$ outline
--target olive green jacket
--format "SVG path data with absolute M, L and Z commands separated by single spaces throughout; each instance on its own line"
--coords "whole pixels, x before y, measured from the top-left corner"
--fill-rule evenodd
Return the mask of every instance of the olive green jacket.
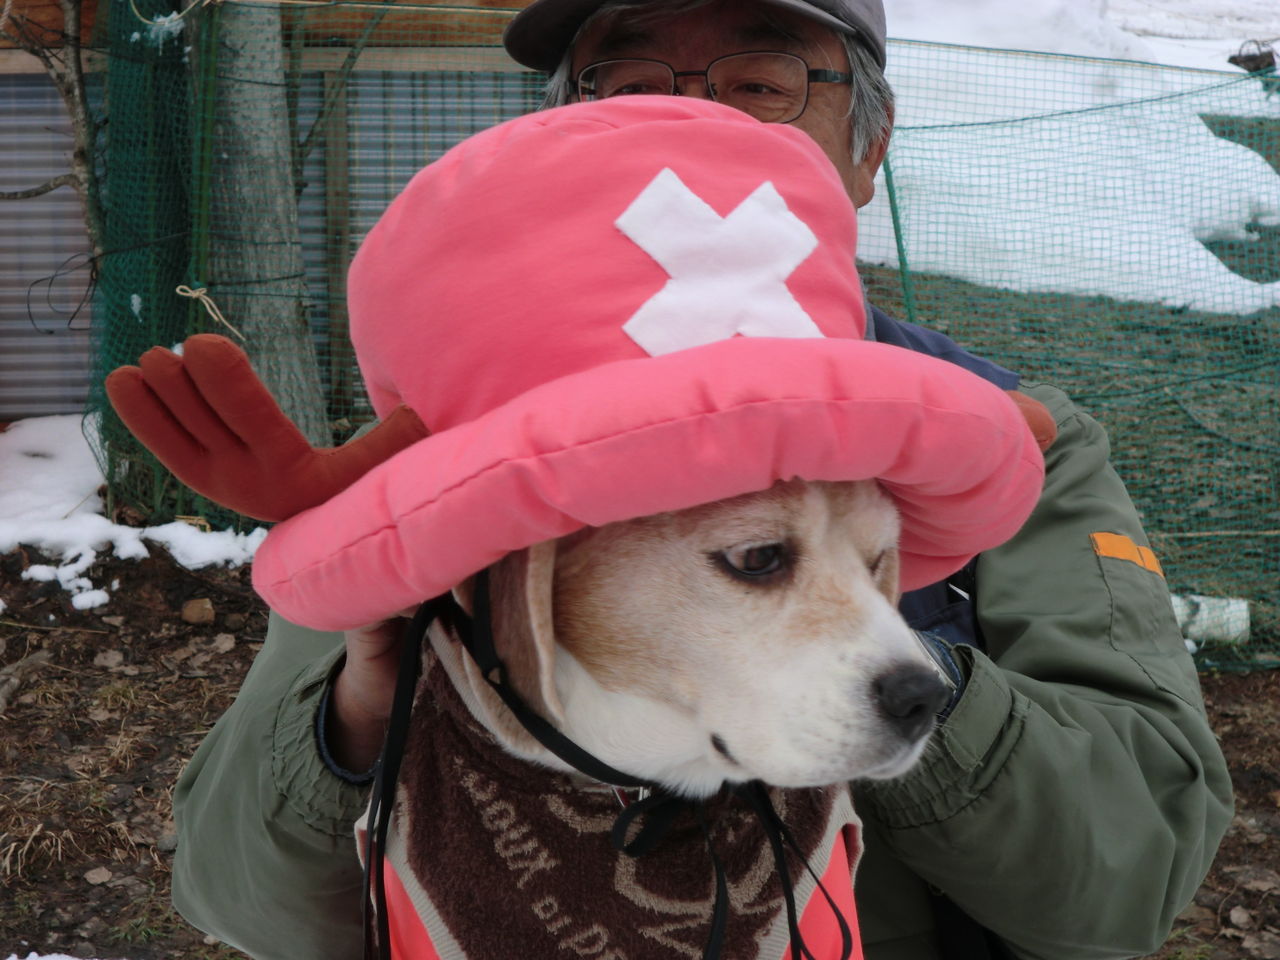
M 1157 949 L 1203 879 L 1232 814 L 1231 789 L 1224 760 L 1206 719 L 1195 671 L 1180 635 L 1164 581 L 1152 566 L 1095 546 L 1090 534 L 1115 533 L 1147 546 L 1136 512 L 1109 463 L 1104 431 L 1053 387 L 1023 385 L 1053 411 L 1061 432 L 1047 455 L 1046 490 L 1033 516 L 1013 541 L 979 558 L 976 604 L 986 650 L 956 647 L 968 684 L 920 765 L 896 781 L 855 784 L 855 802 L 865 822 L 866 852 L 854 882 L 867 960 L 930 960 L 939 956 L 940 937 L 957 949 L 957 934 L 936 928 L 940 892 L 998 937 L 995 955 L 1066 960 L 1141 956 Z M 190 922 L 261 960 L 357 960 L 361 955 L 361 883 L 351 826 L 365 804 L 365 792 L 330 773 L 317 754 L 314 712 L 342 649 L 341 636 L 304 630 L 273 617 L 266 641 L 234 705 L 211 731 L 180 779 L 174 800 L 179 839 L 173 875 L 174 903 Z

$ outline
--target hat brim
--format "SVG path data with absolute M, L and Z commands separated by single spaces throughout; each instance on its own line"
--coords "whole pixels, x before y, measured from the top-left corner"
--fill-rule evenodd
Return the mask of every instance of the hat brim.
M 1015 533 L 1036 503 L 1043 483 L 1043 459 L 1017 407 L 1000 389 L 953 364 L 900 348 L 857 340 L 736 338 L 659 357 L 614 362 L 541 385 L 472 421 L 426 438 L 382 464 L 333 499 L 275 526 L 254 558 L 253 583 L 266 602 L 289 620 L 320 630 L 342 630 L 370 623 L 446 591 L 508 553 L 591 526 L 681 509 L 767 488 L 780 480 L 879 480 L 901 512 L 901 583 L 908 590 L 938 581 Z
M 510 56 L 520 64 L 547 73 L 554 73 L 584 22 L 604 4 L 606 0 L 542 0 L 521 10 L 505 28 L 503 44 Z M 882 70 L 886 60 L 886 51 L 883 39 L 883 25 L 847 22 L 804 0 L 761 0 L 769 5 L 786 8 L 825 25 L 838 32 L 855 36 L 871 51 Z

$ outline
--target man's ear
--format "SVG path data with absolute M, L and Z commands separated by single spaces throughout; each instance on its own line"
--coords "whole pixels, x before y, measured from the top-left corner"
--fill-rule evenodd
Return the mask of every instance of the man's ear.
M 509 555 L 491 569 L 492 613 L 495 645 L 499 656 L 506 666 L 511 683 L 534 711 L 554 722 L 563 722 L 564 710 L 555 686 L 555 661 L 557 649 L 553 612 L 553 588 L 557 545 L 555 541 L 547 541 Z
M 854 181 L 850 188 L 850 195 L 855 207 L 860 208 L 868 204 L 874 195 L 874 180 L 885 159 L 891 138 L 895 115 L 894 105 L 890 103 L 887 114 L 887 128 L 883 136 L 871 144 L 864 158 L 855 164 Z

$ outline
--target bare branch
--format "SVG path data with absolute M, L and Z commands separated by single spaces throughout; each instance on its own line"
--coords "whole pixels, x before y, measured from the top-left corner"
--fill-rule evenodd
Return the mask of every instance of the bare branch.
M 59 6 L 63 12 L 65 41 L 67 54 L 64 66 L 73 91 L 73 96 L 75 100 L 73 114 L 87 116 L 87 109 L 81 51 L 81 0 L 59 0 Z
M 50 63 L 50 54 L 35 36 L 29 28 L 29 19 L 23 15 L 11 13 L 0 25 L 0 32 L 14 43 L 17 48 L 29 53 L 41 60 L 48 71 Z
M 78 180 L 74 174 L 68 173 L 55 177 L 41 185 L 30 189 L 10 192 L 0 191 L 0 200 L 18 200 L 31 198 L 42 195 L 64 186 L 78 187 Z
M 9 16 L 3 27 L 4 34 L 20 48 L 39 59 L 67 108 L 74 144 L 71 159 L 71 171 L 31 190 L 0 194 L 0 199 L 16 200 L 37 196 L 65 185 L 73 185 L 81 199 L 89 242 L 95 255 L 101 252 L 102 218 L 98 181 L 94 167 L 94 150 L 98 128 L 90 109 L 86 90 L 81 37 L 81 12 L 83 0 L 58 0 L 63 16 L 63 31 L 56 36 L 41 37 L 33 30 L 30 19 L 8 8 Z
M 101 251 L 102 216 L 97 179 L 93 161 L 97 127 L 90 109 L 86 91 L 81 38 L 81 12 L 83 0 L 58 0 L 63 16 L 63 31 L 56 37 L 41 37 L 33 30 L 30 19 L 12 10 L 6 1 L 7 20 L 2 25 L 4 33 L 20 48 L 39 59 L 67 108 L 72 130 L 74 147 L 71 158 L 71 171 L 31 190 L 0 194 L 0 199 L 16 200 L 37 196 L 65 185 L 73 185 L 80 197 L 84 208 L 86 229 L 91 246 L 95 254 Z M 61 39 L 61 50 L 55 43 Z

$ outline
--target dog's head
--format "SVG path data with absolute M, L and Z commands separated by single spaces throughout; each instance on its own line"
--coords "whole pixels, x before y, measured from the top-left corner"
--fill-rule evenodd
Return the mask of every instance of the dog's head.
M 948 690 L 928 655 L 896 611 L 898 515 L 876 483 L 793 483 L 695 508 L 594 528 L 508 556 L 491 573 L 495 640 L 515 687 L 530 704 L 581 746 L 611 766 L 693 796 L 711 794 L 725 781 L 761 780 L 777 786 L 818 786 L 861 777 L 888 778 L 906 771 L 920 755 Z M 563 766 L 524 732 L 486 686 L 470 658 L 451 644 L 441 655 L 477 715 L 515 754 Z

